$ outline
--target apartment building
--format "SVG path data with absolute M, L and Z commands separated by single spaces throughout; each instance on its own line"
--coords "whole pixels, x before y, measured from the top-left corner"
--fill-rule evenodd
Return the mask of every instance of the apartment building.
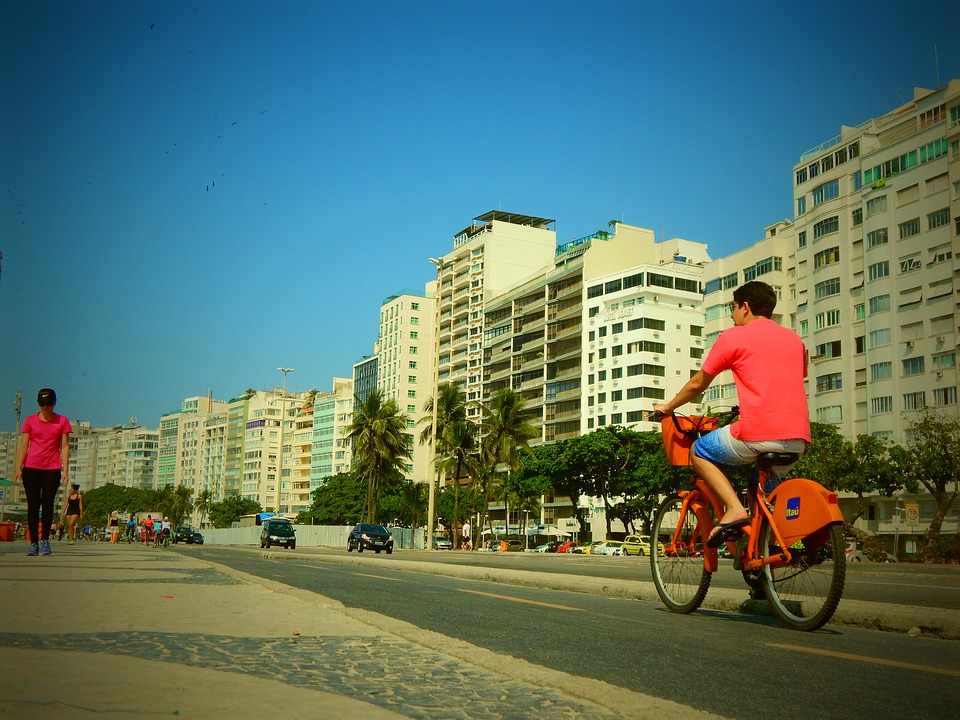
M 848 437 L 866 433 L 902 441 L 911 415 L 926 406 L 955 411 L 958 407 L 956 279 L 960 206 L 960 80 L 954 80 L 937 91 L 915 89 L 913 100 L 855 127 L 842 126 L 839 135 L 802 154 L 792 173 L 795 212 L 797 329 L 805 338 L 811 357 L 810 402 L 812 418 L 835 424 Z
M 243 469 L 242 496 L 258 501 L 264 510 L 282 513 L 292 512 L 293 491 L 292 476 L 293 448 L 296 419 L 307 393 L 293 393 L 278 388 L 270 391 L 248 390 L 247 420 L 243 440 Z
M 436 337 L 434 354 L 437 364 L 438 382 L 454 382 L 461 386 L 469 404 L 467 412 L 470 419 L 480 420 L 480 409 L 476 402 L 482 398 L 485 318 L 484 303 L 517 285 L 551 262 L 555 254 L 556 238 L 553 219 L 496 211 L 490 211 L 476 217 L 470 225 L 455 233 L 452 239 L 452 249 L 439 259 L 431 258 L 437 269 Z
M 292 445 L 284 448 L 284 465 L 281 477 L 289 481 L 290 492 L 290 512 L 297 513 L 309 509 L 311 502 L 311 471 L 312 463 L 315 401 L 318 394 L 317 390 L 311 390 L 306 395 L 297 410 L 294 420 Z
M 552 262 L 506 292 L 485 303 L 483 398 L 488 399 L 501 389 L 511 388 L 524 398 L 527 420 L 541 432 L 532 444 L 568 439 L 609 424 L 645 429 L 659 428 L 644 421 L 653 404 L 679 389 L 699 367 L 703 353 L 701 288 L 704 264 L 709 260 L 706 245 L 676 238 L 658 244 L 652 231 L 622 223 L 612 223 L 611 231 L 600 231 L 557 246 Z M 572 506 L 567 498 L 549 496 L 544 498 L 541 522 L 554 523 L 572 515 Z
M 249 401 L 255 391 L 249 390 L 244 393 L 227 401 L 227 423 L 223 481 L 223 497 L 239 496 L 243 494 L 244 458 L 244 442 L 246 434 L 246 423 L 249 417 Z
M 810 336 L 806 318 L 798 323 L 796 308 L 796 286 L 794 280 L 796 273 L 796 234 L 791 220 L 782 220 L 765 227 L 762 239 L 746 248 L 710 262 L 704 269 L 704 349 L 707 353 L 719 334 L 733 325 L 731 306 L 734 290 L 750 280 L 760 280 L 768 284 L 775 290 L 778 299 L 772 320 L 780 324 L 797 330 L 806 341 Z M 703 398 L 704 405 L 714 411 L 727 409 L 737 404 L 737 395 L 732 373 L 725 371 L 716 377 Z
M 96 470 L 97 466 L 98 437 L 102 430 L 98 428 L 94 428 L 89 421 L 71 421 L 73 431 L 69 436 L 70 455 L 69 464 L 70 483 L 79 485 L 82 493 L 97 486 Z
M 379 332 L 375 353 L 378 359 L 377 384 L 384 400 L 393 399 L 406 419 L 406 430 L 413 451 L 411 461 L 405 464 L 405 476 L 415 482 L 426 482 L 431 476 L 429 467 L 432 447 L 417 443 L 417 423 L 423 414 L 423 403 L 431 396 L 434 379 L 434 326 L 436 303 L 436 282 L 432 281 L 426 285 L 423 295 L 407 292 L 400 292 L 386 298 L 381 305 Z
M 310 471 L 310 487 L 311 491 L 321 486 L 326 478 L 336 474 L 349 472 L 352 460 L 352 446 L 349 436 L 353 418 L 354 396 L 354 384 L 352 378 L 333 378 L 331 391 L 318 393 L 314 401 L 314 406 Z
M 0 432 L 0 478 L 7 480 L 12 484 L 0 487 L 3 492 L 3 504 L 8 508 L 12 506 L 25 507 L 25 499 L 22 484 L 14 481 L 16 457 L 16 450 L 19 436 L 19 432 Z
M 211 465 L 212 458 L 225 458 L 225 450 L 228 403 L 216 400 L 209 396 L 196 396 L 183 399 L 179 410 L 160 416 L 156 488 L 186 486 L 196 494 L 207 489 L 222 496 L 223 491 L 222 480 L 224 468 Z M 209 449 L 206 443 L 213 443 Z M 212 423 L 206 422 L 213 417 Z
M 96 462 L 96 485 L 112 484 L 143 489 L 154 489 L 159 443 L 159 430 L 154 430 L 138 425 L 128 425 L 100 429 L 96 434 L 97 439 Z
M 370 392 L 378 387 L 379 367 L 379 360 L 378 355 L 374 354 L 369 356 L 365 356 L 359 361 L 353 364 L 353 372 L 354 394 L 355 403 L 362 403 L 366 398 Z M 431 344 L 429 349 L 433 349 Z

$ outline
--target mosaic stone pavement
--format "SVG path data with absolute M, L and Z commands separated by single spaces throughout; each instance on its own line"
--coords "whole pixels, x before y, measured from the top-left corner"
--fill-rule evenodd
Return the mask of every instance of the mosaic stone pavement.
M 45 650 L 95 652 L 124 655 L 222 671 L 248 674 L 306 688 L 341 694 L 397 712 L 408 717 L 457 720 L 506 718 L 555 719 L 561 720 L 588 717 L 599 720 L 617 717 L 604 708 L 474 667 L 399 638 L 335 637 L 254 638 L 150 632 L 41 635 L 35 634 L 0 633 L 0 647 Z

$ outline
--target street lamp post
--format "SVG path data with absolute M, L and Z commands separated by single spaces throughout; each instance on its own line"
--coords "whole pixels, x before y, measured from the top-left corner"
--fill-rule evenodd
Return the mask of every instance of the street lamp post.
M 280 446 L 278 456 L 278 474 L 276 488 L 276 513 L 280 515 L 281 499 L 281 491 L 283 479 L 284 428 L 286 420 L 287 377 L 289 373 L 296 372 L 294 368 L 280 367 L 276 370 L 281 373 L 283 377 L 283 392 L 280 405 L 281 411 L 280 440 Z

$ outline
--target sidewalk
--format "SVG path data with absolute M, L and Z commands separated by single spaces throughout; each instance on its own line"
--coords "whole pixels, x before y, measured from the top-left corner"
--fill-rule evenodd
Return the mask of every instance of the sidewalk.
M 284 718 L 352 718 L 376 720 L 391 718 L 542 718 L 705 717 L 691 708 L 601 683 L 534 666 L 369 613 L 369 621 L 329 599 L 268 581 L 252 581 L 250 576 L 168 550 L 103 544 L 57 545 L 52 557 L 27 558 L 19 542 L 0 545 L 0 575 L 3 591 L 0 610 L 0 714 L 20 718 L 86 718 L 107 712 L 111 717 L 260 718 L 281 712 Z

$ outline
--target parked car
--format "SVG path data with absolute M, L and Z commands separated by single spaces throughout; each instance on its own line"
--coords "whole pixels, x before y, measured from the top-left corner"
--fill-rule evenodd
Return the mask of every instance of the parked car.
M 443 536 L 439 536 L 435 535 L 433 539 L 433 550 L 453 550 L 453 545 L 449 538 Z
M 557 547 L 555 552 L 560 553 L 570 553 L 576 546 L 576 542 L 572 540 L 567 540 L 567 541 L 560 543 Z
M 369 548 L 379 554 L 383 549 L 388 554 L 392 554 L 394 547 L 394 541 L 388 530 L 382 525 L 359 523 L 351 530 L 347 543 L 347 551 L 350 552 L 355 549 L 359 552 Z
M 596 555 L 617 556 L 622 556 L 625 554 L 623 544 L 623 542 L 611 540 L 609 541 L 605 541 L 596 546 L 592 551 L 592 554 Z
M 624 551 L 626 555 L 632 555 L 647 556 L 651 554 L 650 535 L 629 535 L 624 540 Z M 658 550 L 662 555 L 663 551 L 663 544 L 658 542 Z
M 196 531 L 189 527 L 179 527 L 173 534 L 171 539 L 173 543 L 182 542 L 188 544 L 203 544 L 203 535 L 198 531 Z
M 533 552 L 542 553 L 551 553 L 556 552 L 557 545 L 556 541 L 549 541 L 551 542 L 544 543 L 533 548 Z
M 271 518 L 263 521 L 260 539 L 260 544 L 261 548 L 269 548 L 273 545 L 279 545 L 292 550 L 296 548 L 295 528 L 289 520 L 281 518 Z

